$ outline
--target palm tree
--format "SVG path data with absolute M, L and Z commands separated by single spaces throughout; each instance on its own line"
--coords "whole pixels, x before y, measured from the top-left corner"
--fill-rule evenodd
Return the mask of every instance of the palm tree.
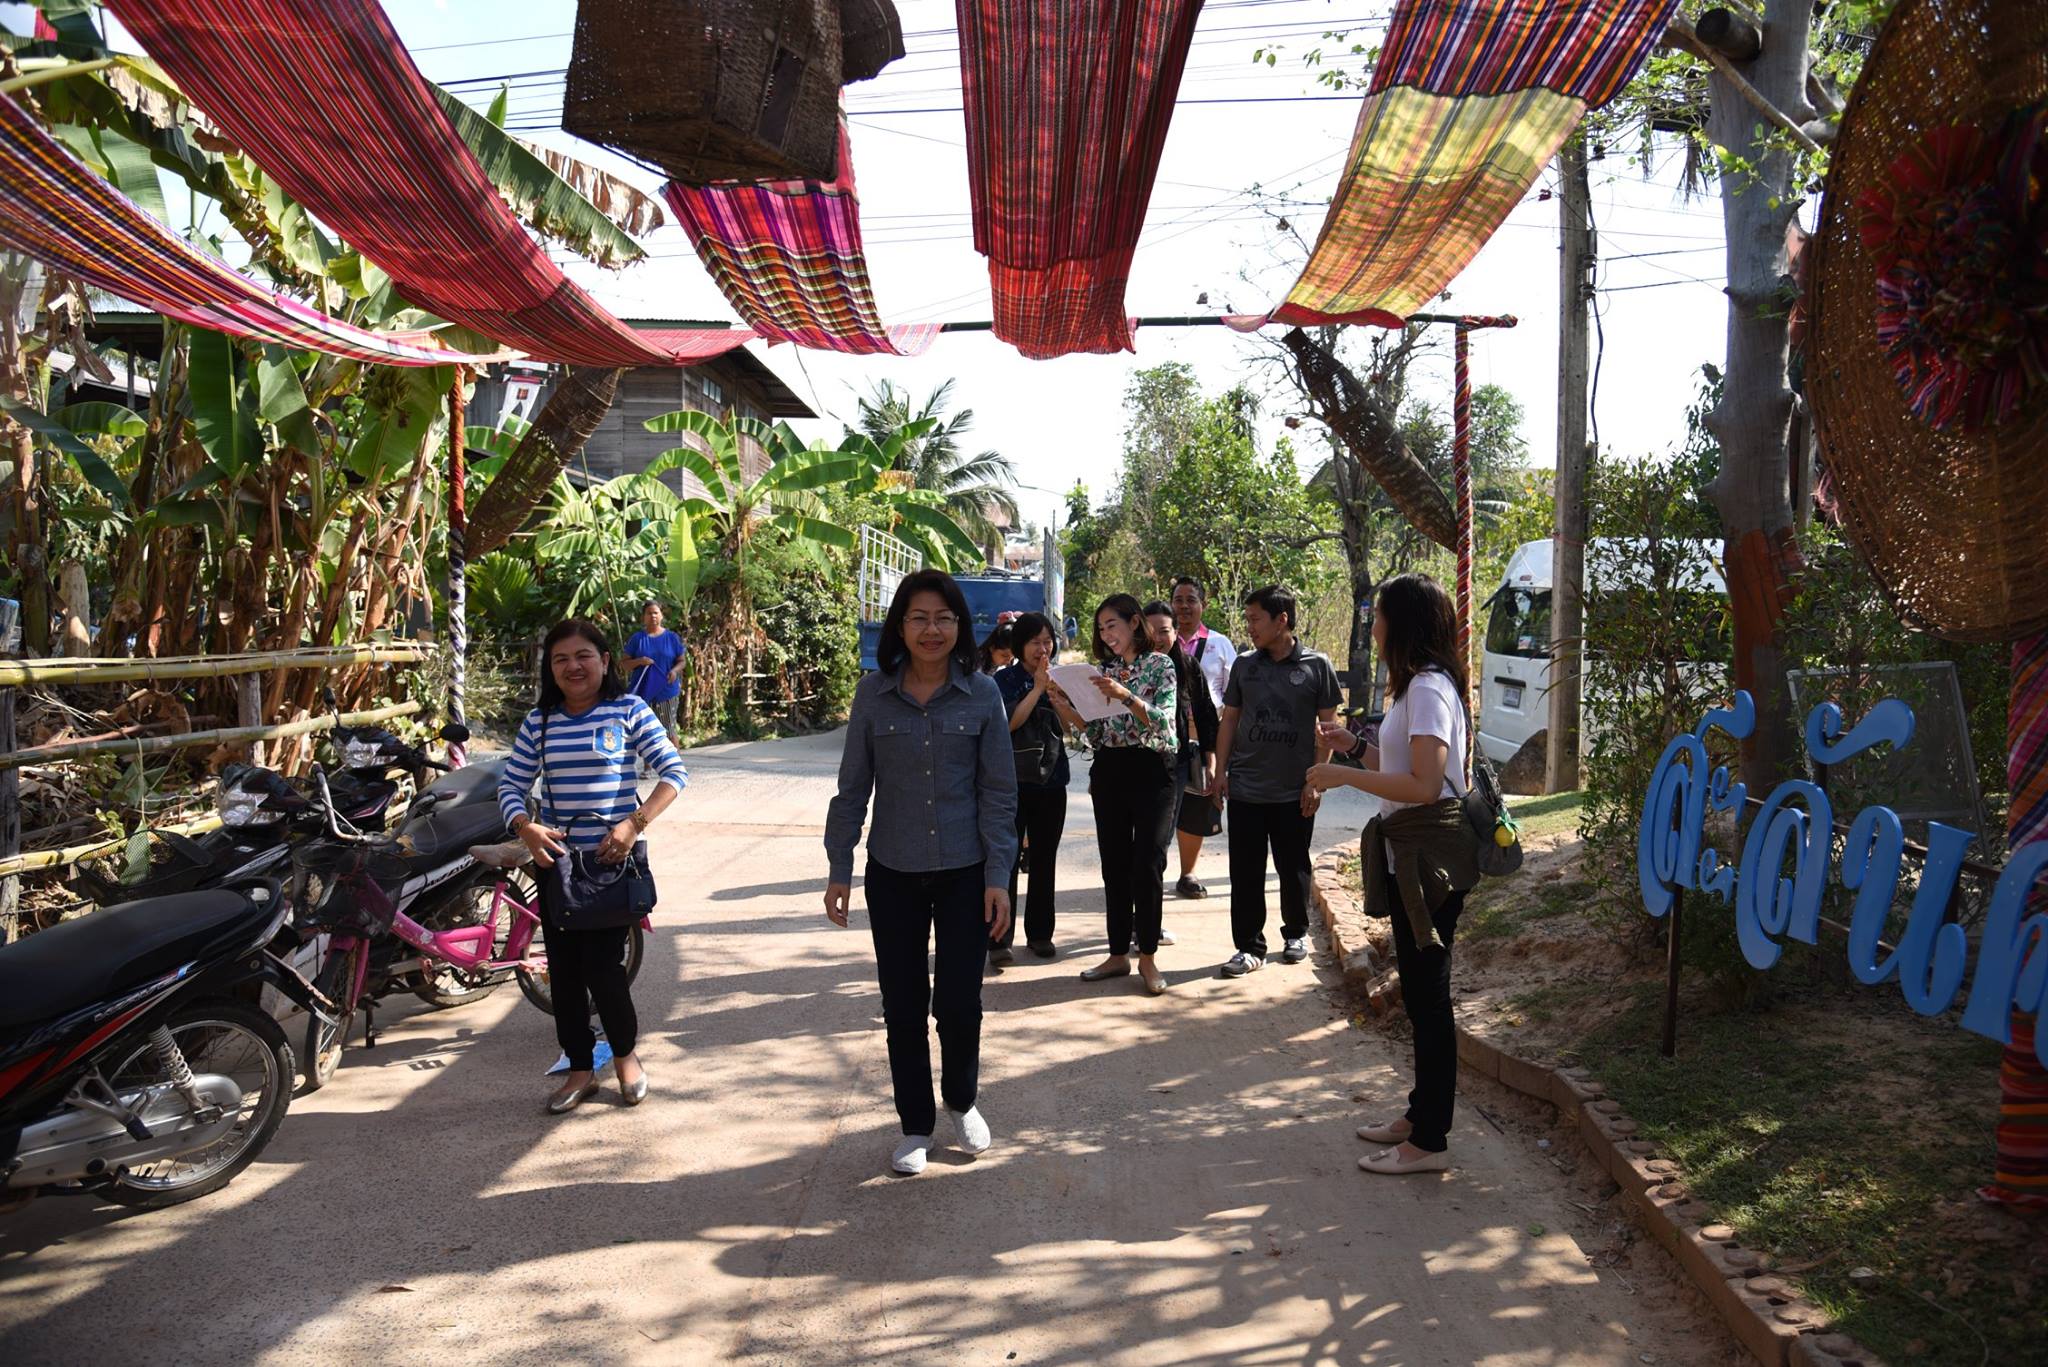
M 950 402 L 954 381 L 949 378 L 938 386 L 914 413 L 911 394 L 885 379 L 877 382 L 870 397 L 859 399 L 858 431 L 881 445 L 912 423 L 929 422 L 930 431 L 904 444 L 892 468 L 909 475 L 914 488 L 938 493 L 950 517 L 994 556 L 1000 553 L 1001 535 L 990 514 L 1001 511 L 1014 527 L 1021 514 L 1011 489 L 1018 480 L 1013 461 L 993 449 L 970 454 L 962 444 L 975 419 L 972 409 L 962 409 L 947 419 L 943 415 Z

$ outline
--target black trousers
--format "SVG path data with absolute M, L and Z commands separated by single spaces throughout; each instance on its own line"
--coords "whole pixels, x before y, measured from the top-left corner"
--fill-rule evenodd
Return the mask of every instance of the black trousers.
M 1168 757 L 1137 747 L 1109 747 L 1098 750 L 1092 767 L 1090 789 L 1096 819 L 1099 853 L 1105 889 L 1109 946 L 1111 954 L 1128 954 L 1134 939 L 1140 954 L 1156 953 L 1162 913 L 1161 868 L 1172 833 L 1179 785 Z
M 1411 1091 L 1406 1116 L 1414 1130 L 1408 1141 L 1417 1148 L 1434 1153 L 1445 1150 L 1453 1113 L 1458 1060 L 1451 990 L 1451 948 L 1466 894 L 1452 892 L 1431 915 L 1442 949 L 1419 947 L 1402 906 L 1400 893 L 1389 872 L 1388 891 L 1394 945 L 1404 1005 L 1414 1029 L 1415 1085 Z
M 1028 905 L 1018 905 L 1018 872 L 1013 868 L 1010 884 L 1013 919 L 1005 934 L 995 942 L 999 948 L 1009 948 L 1015 940 L 1019 920 L 1023 923 L 1027 943 L 1051 942 L 1054 938 L 1057 855 L 1069 801 L 1066 787 L 1019 783 L 1016 830 L 1027 847 L 1023 856 L 1028 865 Z
M 1315 818 L 1302 814 L 1299 802 L 1261 803 L 1231 799 L 1228 804 L 1228 841 L 1232 935 L 1236 950 L 1263 958 L 1267 953 L 1265 879 L 1269 851 L 1280 881 L 1281 931 L 1284 940 L 1306 936 L 1312 879 L 1311 848 Z
M 556 1034 L 572 1070 L 591 1070 L 596 1039 L 590 1021 L 593 1003 L 615 1058 L 634 1052 L 637 1040 L 637 1020 L 625 964 L 630 925 L 572 932 L 549 927 L 544 932 Z
M 982 866 L 926 873 L 898 872 L 869 859 L 865 886 L 884 1014 L 895 1105 L 904 1135 L 933 1135 L 936 1122 L 927 1018 L 936 1019 L 942 1059 L 940 1090 L 947 1107 L 959 1112 L 972 1108 L 977 1098 L 982 981 L 989 943 Z M 928 953 L 935 938 L 937 952 L 930 975 L 927 971 Z

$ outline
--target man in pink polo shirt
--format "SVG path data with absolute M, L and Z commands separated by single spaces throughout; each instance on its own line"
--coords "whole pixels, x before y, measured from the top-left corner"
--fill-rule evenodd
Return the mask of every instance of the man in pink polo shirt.
M 1181 651 L 1199 669 L 1217 706 L 1221 708 L 1224 688 L 1238 653 L 1226 636 L 1213 632 L 1202 622 L 1207 598 L 1202 585 L 1190 576 L 1175 579 L 1170 600 Z M 1221 811 L 1213 796 L 1215 762 L 1212 756 L 1200 790 L 1190 787 L 1181 797 L 1177 829 L 1181 873 L 1174 891 L 1181 898 L 1205 898 L 1207 890 L 1193 875 L 1205 838 L 1222 832 Z

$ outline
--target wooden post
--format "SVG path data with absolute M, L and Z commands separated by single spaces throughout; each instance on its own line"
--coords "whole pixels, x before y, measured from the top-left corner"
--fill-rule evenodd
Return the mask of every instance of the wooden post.
M 1468 330 L 1462 321 L 1454 327 L 1454 419 L 1453 452 L 1454 507 L 1456 519 L 1456 600 L 1459 657 L 1470 674 L 1472 658 L 1473 558 L 1474 509 L 1470 465 L 1471 396 Z
M 466 434 L 462 370 L 459 366 L 449 394 L 449 441 L 447 551 L 447 614 L 451 659 L 448 722 L 466 725 L 465 704 L 468 635 L 466 623 Z M 446 749 L 449 765 L 460 768 L 466 761 L 466 745 L 452 742 Z
M 1588 444 L 1589 315 L 1597 247 L 1592 227 L 1590 189 L 1583 135 L 1568 138 L 1560 155 L 1561 198 L 1560 339 L 1550 650 L 1545 790 L 1554 794 L 1579 787 L 1584 554 L 1587 531 L 1586 485 L 1591 453 Z
M 1666 1059 L 1675 1058 L 1679 987 L 1683 905 L 1683 889 L 1674 889 L 1672 905 L 1668 913 L 1667 936 L 1667 975 L 1661 1053 Z
M 263 724 L 262 711 L 262 680 L 260 675 L 248 674 L 237 678 L 237 724 L 244 728 L 259 727 Z M 251 741 L 250 762 L 258 767 L 265 764 L 265 743 L 261 740 Z
M 0 861 L 19 855 L 21 831 L 19 805 L 18 769 L 12 765 L 0 768 Z M 16 935 L 19 910 L 19 879 L 13 875 L 0 876 L 0 946 L 10 942 Z M 11 753 L 15 748 L 15 688 L 0 686 L 0 753 Z

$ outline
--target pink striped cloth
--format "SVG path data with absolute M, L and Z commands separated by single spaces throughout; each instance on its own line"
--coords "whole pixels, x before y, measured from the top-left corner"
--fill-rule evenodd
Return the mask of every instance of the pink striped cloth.
M 678 364 L 681 358 L 652 346 L 563 275 L 512 213 L 446 118 L 376 0 L 112 0 L 110 8 L 196 104 L 294 199 L 389 274 L 405 300 L 542 360 L 606 367 Z
M 178 322 L 290 347 L 316 350 L 365 362 L 417 366 L 506 359 L 512 352 L 481 356 L 440 348 L 427 332 L 376 334 L 331 318 L 298 301 L 266 289 L 183 241 L 80 161 L 10 97 L 0 93 L 0 246 L 36 259 L 95 288 L 152 309 Z
M 930 347 L 940 325 L 882 326 L 864 257 L 850 142 L 843 121 L 839 133 L 839 178 L 830 182 L 799 180 L 752 183 L 721 182 L 703 186 L 667 185 L 663 193 L 711 276 L 740 317 L 763 339 L 846 353 L 916 355 Z

